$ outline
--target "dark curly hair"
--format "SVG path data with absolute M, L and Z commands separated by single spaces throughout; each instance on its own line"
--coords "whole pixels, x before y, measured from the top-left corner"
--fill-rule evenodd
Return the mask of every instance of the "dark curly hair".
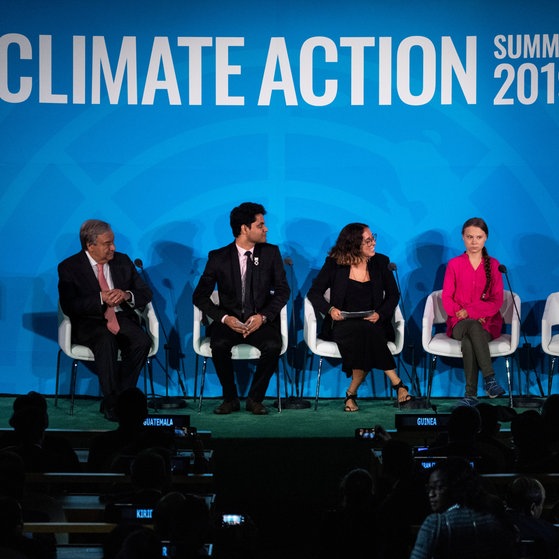
M 251 202 L 244 202 L 230 211 L 230 224 L 234 238 L 240 236 L 242 224 L 250 228 L 252 223 L 256 221 L 256 216 L 259 214 L 265 215 L 266 211 L 263 205 Z
M 362 258 L 361 246 L 363 241 L 362 235 L 364 230 L 370 226 L 362 223 L 350 223 L 343 227 L 339 234 L 335 244 L 329 251 L 329 256 L 336 260 L 337 264 L 342 265 L 350 265 L 358 263 Z

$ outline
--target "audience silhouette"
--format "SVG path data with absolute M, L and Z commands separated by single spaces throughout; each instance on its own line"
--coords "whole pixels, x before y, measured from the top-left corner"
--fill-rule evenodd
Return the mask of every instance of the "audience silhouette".
M 153 513 L 154 529 L 157 538 L 172 551 L 177 559 L 188 559 L 202 557 L 206 557 L 208 553 L 206 546 L 210 539 L 212 526 L 209 507 L 203 496 L 191 494 L 184 494 L 177 492 L 169 492 L 157 504 Z
M 147 396 L 138 388 L 134 387 L 127 389 L 120 393 L 117 399 L 115 409 L 118 425 L 115 430 L 103 432 L 93 437 L 90 443 L 87 466 L 90 472 L 108 472 L 112 471 L 128 473 L 132 457 L 143 449 L 159 447 L 174 450 L 175 443 L 172 434 L 145 426 L 144 422 L 148 414 Z
M 506 515 L 502 501 L 484 490 L 478 477 L 468 460 L 461 457 L 451 456 L 434 466 L 430 474 L 427 489 L 433 514 L 429 515 L 421 525 L 410 559 L 452 558 L 457 559 L 476 557 L 478 559 L 510 559 L 516 556 L 516 530 Z
M 123 507 L 130 505 L 153 509 L 164 495 L 172 489 L 172 475 L 169 457 L 165 450 L 159 449 L 146 449 L 139 452 L 132 460 L 130 467 L 130 475 L 133 489 L 105 496 L 105 521 L 110 522 L 123 522 Z M 135 517 L 130 517 L 128 521 L 135 521 Z
M 366 469 L 356 468 L 348 472 L 341 481 L 339 488 L 339 503 L 333 508 L 325 512 L 319 525 L 316 547 L 316 559 L 338 559 L 349 554 L 354 559 L 377 558 L 376 547 L 372 544 L 380 534 L 377 530 L 377 517 L 378 499 L 373 477 Z
M 17 500 L 22 508 L 23 521 L 28 522 L 66 522 L 66 516 L 62 507 L 54 496 L 47 493 L 48 489 L 30 491 L 26 486 L 26 477 L 23 459 L 17 454 L 8 450 L 1 450 L 0 455 L 0 496 Z M 39 541 L 44 548 L 54 553 L 57 543 L 67 543 L 68 537 L 64 534 L 58 534 L 55 540 L 53 534 L 36 534 L 32 537 Z
M 320 517 L 313 554 L 316 559 L 335 559 L 350 553 L 352 558 L 413 559 L 452 557 L 458 559 L 472 555 L 481 559 L 522 556 L 545 559 L 559 556 L 559 535 L 549 508 L 547 520 L 542 513 L 547 490 L 532 474 L 559 471 L 559 394 L 547 398 L 541 412 L 532 409 L 511 415 L 511 446 L 500 432 L 499 407 L 483 402 L 476 407 L 459 406 L 452 410 L 447 431 L 418 455 L 443 457 L 428 473 L 419 467 L 411 445 L 380 428 L 382 458 L 377 472 L 356 467 L 348 471 L 339 484 L 339 502 Z M 252 559 L 260 554 L 256 523 L 247 515 L 243 524 L 238 526 L 222 525 L 220 516 L 213 518 L 204 497 L 172 490 L 172 460 L 176 455 L 176 440 L 171 433 L 143 426 L 148 413 L 147 398 L 139 388 L 131 388 L 120 394 L 116 407 L 119 421 L 116 429 L 98 434 L 91 440 L 87 470 L 129 472 L 133 488 L 105 496 L 105 520 L 119 524 L 103 543 L 104 559 L 160 559 L 166 551 L 178 559 L 206 557 L 211 542 L 215 559 Z M 77 456 L 68 439 L 47 431 L 49 423 L 46 398 L 33 391 L 15 398 L 10 423 L 13 430 L 4 432 L 0 441 L 0 557 L 7 557 L 3 548 L 16 549 L 24 559 L 56 558 L 56 541 L 50 536 L 26 537 L 22 531 L 23 522 L 65 520 L 64 512 L 54 495 L 27 491 L 24 472 L 81 471 Z M 481 485 L 480 472 L 518 472 L 502 500 Z M 152 529 L 118 515 L 121 503 L 153 509 Z M 200 437 L 192 436 L 196 472 L 210 470 Z M 417 525 L 421 526 L 416 538 L 412 535 Z
M 559 471 L 559 464 L 556 456 L 553 454 L 548 446 L 545 434 L 545 425 L 541 414 L 536 409 L 529 409 L 519 414 L 511 420 L 511 432 L 516 454 L 513 468 L 515 472 L 522 473 L 538 473 L 555 472 Z
M 3 447 L 20 455 L 23 459 L 25 472 L 78 472 L 82 470 L 79 459 L 69 440 L 61 436 L 46 432 L 49 425 L 49 419 L 46 399 L 39 393 L 32 391 L 27 394 L 16 397 L 13 403 L 13 412 L 9 422 L 13 431 L 5 437 Z
M 175 555 L 169 555 L 167 551 L 163 551 L 163 546 L 152 529 L 144 527 L 139 527 L 129 533 L 124 539 L 118 552 L 114 559 L 161 559 L 165 557 L 170 557 L 174 559 Z M 183 556 L 176 556 L 176 559 L 183 559 Z
M 457 406 L 451 412 L 449 420 L 447 433 L 442 435 L 424 450 L 418 452 L 418 456 L 459 456 L 474 461 L 477 473 L 488 473 L 501 472 L 506 469 L 506 459 L 503 453 L 493 445 L 488 444 L 484 440 L 480 441 L 479 437 L 482 426 L 482 417 L 476 406 Z
M 553 453 L 559 452 L 559 394 L 552 394 L 545 399 L 542 407 L 541 414 L 543 421 L 544 432 L 548 449 Z
M 116 559 L 116 558 L 122 549 L 127 538 L 132 534 L 140 530 L 149 529 L 142 525 L 134 523 L 118 523 L 107 535 L 103 540 L 102 545 L 103 559 Z
M 425 475 L 416 464 L 413 457 L 413 448 L 403 440 L 391 439 L 385 443 L 382 449 L 382 459 L 381 474 L 378 481 L 378 491 L 380 502 L 378 509 L 379 545 L 379 556 L 385 559 L 407 559 L 414 542 L 414 535 L 413 526 L 421 524 L 430 511 L 429 504 L 425 490 Z
M 542 518 L 542 514 L 546 496 L 544 487 L 537 479 L 523 476 L 519 476 L 508 486 L 505 498 L 508 513 L 519 532 L 521 557 L 527 556 L 539 559 L 550 559 L 559 557 L 559 531 L 553 524 Z
M 24 535 L 23 530 L 23 525 L 24 521 L 21 506 L 17 499 L 9 497 L 0 497 L 0 558 L 7 559 L 11 557 L 15 559 L 52 559 L 56 557 L 56 548 L 53 549 L 45 546 L 40 542 Z
M 512 440 L 507 445 L 499 435 L 501 427 L 499 420 L 501 408 L 492 404 L 484 402 L 480 402 L 476 408 L 480 415 L 481 421 L 480 429 L 476 437 L 476 442 L 480 455 L 485 458 L 485 465 L 484 473 L 494 473 L 511 471 L 514 463 L 514 451 L 512 448 Z

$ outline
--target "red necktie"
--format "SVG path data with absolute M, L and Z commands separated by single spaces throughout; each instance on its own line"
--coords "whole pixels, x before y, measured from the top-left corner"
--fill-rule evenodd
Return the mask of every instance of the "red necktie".
M 104 314 L 107 321 L 107 327 L 112 334 L 117 334 L 120 328 L 116 315 L 114 307 L 107 306 L 107 308 Z M 107 291 L 110 289 L 109 287 L 103 271 L 103 264 L 99 263 L 97 264 L 98 270 L 98 280 L 102 291 Z

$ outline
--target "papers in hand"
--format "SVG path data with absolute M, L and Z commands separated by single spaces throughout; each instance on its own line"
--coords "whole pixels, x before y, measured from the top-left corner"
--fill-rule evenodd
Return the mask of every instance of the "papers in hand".
M 374 312 L 374 310 L 366 310 L 364 311 L 340 311 L 341 316 L 345 319 L 357 318 L 357 319 L 361 318 L 365 318 L 371 316 Z

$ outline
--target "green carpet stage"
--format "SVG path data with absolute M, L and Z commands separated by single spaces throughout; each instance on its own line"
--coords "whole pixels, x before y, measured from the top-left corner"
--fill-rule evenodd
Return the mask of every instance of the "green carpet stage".
M 201 412 L 197 413 L 197 403 L 189 400 L 186 408 L 178 410 L 160 410 L 161 414 L 190 414 L 190 424 L 210 436 L 204 440 L 206 448 L 213 451 L 213 466 L 215 477 L 216 506 L 222 511 L 249 514 L 260 528 L 261 544 L 266 551 L 266 557 L 274 557 L 307 558 L 311 555 L 314 530 L 323 510 L 336 501 L 338 482 L 353 467 L 371 468 L 373 459 L 372 444 L 369 440 L 357 440 L 354 435 L 356 429 L 380 424 L 394 436 L 419 445 L 433 439 L 437 432 L 428 425 L 396 432 L 396 421 L 405 419 L 413 425 L 415 417 L 429 416 L 428 421 L 436 415 L 433 409 L 398 411 L 393 400 L 359 399 L 360 411 L 356 413 L 344 413 L 342 399 L 319 401 L 318 409 L 284 409 L 280 414 L 273 406 L 273 400 L 264 401 L 271 412 L 266 416 L 255 416 L 243 410 L 226 416 L 215 415 L 212 410 L 221 400 L 205 399 Z M 50 427 L 70 436 L 76 448 L 86 448 L 89 437 L 101 430 L 114 429 L 116 425 L 104 419 L 99 412 L 99 402 L 95 399 L 76 399 L 74 414 L 69 415 L 70 405 L 67 399 L 59 399 L 59 405 L 55 408 L 53 398 L 48 398 Z M 444 418 L 457 403 L 457 399 L 432 399 L 438 418 Z M 0 410 L 4 429 L 8 428 L 13 396 L 0 397 Z M 492 400 L 495 405 L 508 406 L 508 399 Z M 510 426 L 504 422 L 503 430 Z
M 399 411 L 393 400 L 383 399 L 359 399 L 360 412 L 349 413 L 343 412 L 343 399 L 319 399 L 318 410 L 314 410 L 314 400 L 310 400 L 311 407 L 306 409 L 284 409 L 279 414 L 272 398 L 264 401 L 270 412 L 267 416 L 256 416 L 244 410 L 244 402 L 241 402 L 241 411 L 225 416 L 213 415 L 213 409 L 222 401 L 217 399 L 204 399 L 201 412 L 197 413 L 198 404 L 191 399 L 187 399 L 185 408 L 173 410 L 150 410 L 151 413 L 189 414 L 191 425 L 202 431 L 210 431 L 213 439 L 263 439 L 267 438 L 282 439 L 332 438 L 351 439 L 356 428 L 373 426 L 379 424 L 389 431 L 394 430 L 396 417 L 403 413 L 449 413 L 457 403 L 458 399 L 445 399 L 433 398 L 430 403 L 435 408 Z M 108 421 L 99 413 L 99 401 L 95 398 L 76 398 L 74 413 L 70 415 L 70 401 L 65 398 L 59 398 L 58 407 L 54 407 L 54 398 L 48 398 L 50 429 L 56 429 L 80 431 L 105 430 L 114 428 L 115 424 Z M 14 396 L 8 395 L 0 397 L 0 417 L 4 418 L 0 427 L 7 428 Z M 507 406 L 509 401 L 505 398 L 488 401 L 493 404 Z

